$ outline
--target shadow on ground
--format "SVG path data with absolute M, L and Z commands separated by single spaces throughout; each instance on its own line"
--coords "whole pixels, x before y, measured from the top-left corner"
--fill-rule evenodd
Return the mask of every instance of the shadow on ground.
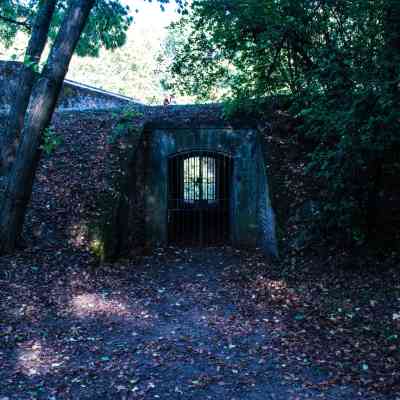
M 0 399 L 153 399 L 321 399 L 395 399 L 395 381 L 389 386 L 373 386 L 367 371 L 360 375 L 348 373 L 345 345 L 343 355 L 334 344 L 325 360 L 321 351 L 321 338 L 333 332 L 335 326 L 322 324 L 314 333 L 307 321 L 312 313 L 304 309 L 302 282 L 298 282 L 296 289 L 280 276 L 276 276 L 273 268 L 257 253 L 249 254 L 228 248 L 200 250 L 157 249 L 152 255 L 135 261 L 96 267 L 90 255 L 72 250 L 60 252 L 28 251 L 17 257 L 0 259 L 2 275 L 0 282 L 1 297 L 0 376 Z M 323 346 L 329 347 L 332 339 L 327 336 Z M 361 370 L 368 363 L 360 359 Z

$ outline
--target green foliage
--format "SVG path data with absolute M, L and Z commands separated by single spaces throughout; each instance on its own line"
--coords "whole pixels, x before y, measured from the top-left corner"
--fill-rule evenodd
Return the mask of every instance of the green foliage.
M 108 50 L 117 48 L 123 45 L 126 41 L 126 33 L 133 19 L 129 12 L 129 8 L 125 6 L 118 0 L 97 0 L 91 12 L 75 52 L 80 56 L 87 56 L 98 57 L 100 48 L 102 47 Z M 58 11 L 55 16 L 53 25 L 49 35 L 51 40 L 55 39 L 57 33 L 57 29 L 62 20 L 67 9 L 67 2 L 58 3 Z
M 26 67 L 31 68 L 34 72 L 39 73 L 39 64 L 34 60 L 30 57 L 26 55 L 23 62 Z
M 124 3 L 130 3 L 119 0 L 97 0 L 90 14 L 84 30 L 81 35 L 76 51 L 79 56 L 88 56 L 97 57 L 101 48 L 112 50 L 120 47 L 126 43 L 126 33 L 133 21 L 132 13 L 129 6 Z M 7 48 L 11 46 L 20 30 L 28 34 L 33 22 L 40 3 L 46 0 L 0 0 L 0 40 Z M 58 29 L 68 8 L 70 0 L 59 0 L 53 18 L 50 30 L 49 38 L 52 42 L 57 35 Z M 177 5 L 181 8 L 185 6 L 186 0 L 174 0 Z M 164 4 L 170 3 L 170 0 L 158 0 L 160 7 L 164 10 Z M 147 1 L 151 2 L 151 0 L 142 0 Z
M 118 119 L 118 121 L 111 132 L 108 138 L 108 144 L 115 144 L 119 139 L 133 135 L 140 135 L 142 132 L 142 125 L 135 120 L 144 116 L 143 112 L 140 111 L 132 107 L 127 107 L 119 113 L 113 113 L 112 117 Z
M 29 2 L 27 3 L 17 2 L 13 0 L 0 0 L 0 16 L 21 22 L 22 21 L 27 21 L 30 15 L 29 6 Z M 19 29 L 21 29 L 27 32 L 29 31 L 24 26 L 11 23 L 5 20 L 0 18 L 0 40 L 7 48 L 11 46 Z
M 41 147 L 42 150 L 48 155 L 52 154 L 59 145 L 62 144 L 62 138 L 56 134 L 56 133 L 52 127 L 48 127 L 44 132 L 43 135 L 43 139 Z
M 131 120 L 135 118 L 142 117 L 144 116 L 144 113 L 135 109 L 131 107 L 127 107 L 122 111 L 121 118 L 124 120 Z
M 257 106 L 263 112 L 262 100 L 272 95 L 289 94 L 293 100 L 291 110 L 302 121 L 298 133 L 314 145 L 307 170 L 322 182 L 324 203 L 323 220 L 327 231 L 341 231 L 351 240 L 361 241 L 366 236 L 374 236 L 378 220 L 378 204 L 383 197 L 389 195 L 393 189 L 386 176 L 394 177 L 399 173 L 397 156 L 400 148 L 400 97 L 399 93 L 400 71 L 400 2 L 396 0 L 354 0 L 350 2 L 338 0 L 300 0 L 295 2 L 291 0 L 193 0 L 189 15 L 170 27 L 175 56 L 166 76 L 167 84 L 184 93 L 204 98 L 231 99 L 230 105 Z
M 161 104 L 164 98 L 164 91 L 160 84 L 159 70 L 159 63 L 157 56 L 159 52 L 160 42 L 163 36 L 163 32 L 161 27 L 147 27 L 137 24 L 133 24 L 129 29 L 125 45 L 113 51 L 100 50 L 100 56 L 101 62 L 97 59 L 86 57 L 73 59 L 69 71 L 68 78 L 86 83 L 94 86 L 99 87 L 152 104 L 156 103 Z
M 160 51 L 160 42 L 165 34 L 162 24 L 150 26 L 139 26 L 132 21 L 141 19 L 141 12 L 134 16 L 134 11 L 127 6 L 135 3 L 119 0 L 98 0 L 93 8 L 75 53 L 81 57 L 73 57 L 68 73 L 67 78 L 105 89 L 152 104 L 162 104 L 165 96 L 165 92 L 160 83 L 160 62 L 158 58 Z M 1 19 L 2 16 L 31 25 L 41 0 L 0 0 L 0 55 L 13 60 L 23 60 L 29 30 L 23 26 Z M 51 26 L 49 38 L 50 46 L 53 41 L 67 8 L 69 1 L 65 0 L 59 0 Z M 158 5 L 163 8 L 165 4 L 174 2 L 179 7 L 184 6 L 185 1 L 179 0 L 157 0 Z M 143 3 L 149 0 L 140 0 L 138 4 Z M 46 50 L 41 62 L 45 61 Z
M 124 5 L 118 0 L 98 0 L 94 6 L 76 49 L 76 53 L 81 56 L 98 56 L 100 48 L 114 49 L 123 45 L 126 40 L 126 32 L 133 20 L 128 7 Z M 29 34 L 29 29 L 23 25 L 19 25 L 10 21 L 11 20 L 22 22 L 28 26 L 32 25 L 36 13 L 39 5 L 42 0 L 31 0 L 27 1 L 19 0 L 0 0 L 0 17 L 4 17 L 9 20 L 0 19 L 0 41 L 8 47 L 13 43 L 19 30 Z M 69 1 L 65 0 L 58 1 L 56 11 L 51 25 L 49 37 L 51 43 L 55 38 L 59 27 L 67 10 Z

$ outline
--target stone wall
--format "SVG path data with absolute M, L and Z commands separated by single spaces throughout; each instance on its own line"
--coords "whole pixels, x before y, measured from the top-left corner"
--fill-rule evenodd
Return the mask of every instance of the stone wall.
M 277 246 L 275 234 L 275 218 L 271 203 L 265 161 L 258 130 L 253 126 L 246 124 L 224 120 L 219 107 L 211 106 L 179 107 L 153 108 L 146 109 L 144 120 L 140 123 L 132 121 L 120 134 L 114 146 L 119 162 L 120 178 L 114 178 L 115 190 L 113 206 L 109 211 L 110 220 L 105 242 L 106 256 L 116 257 L 121 254 L 129 254 L 136 246 L 144 244 L 150 246 L 164 245 L 168 242 L 167 225 L 167 168 L 168 158 L 174 154 L 194 150 L 206 150 L 228 155 L 233 159 L 230 243 L 237 246 L 250 247 L 261 247 L 270 255 L 277 256 Z
M 245 246 L 257 246 L 257 236 L 256 203 L 252 200 L 256 198 L 257 190 L 257 172 L 253 162 L 253 156 L 256 144 L 256 132 L 250 128 L 233 129 L 228 127 L 222 128 L 212 126 L 204 127 L 193 126 L 185 129 L 173 129 L 167 127 L 148 130 L 147 134 L 149 146 L 148 175 L 146 182 L 147 189 L 146 194 L 146 236 L 149 243 L 167 243 L 167 227 L 165 222 L 167 213 L 167 183 L 168 179 L 167 170 L 168 159 L 171 155 L 196 150 L 203 150 L 225 154 L 233 159 L 232 194 L 231 224 L 232 228 L 231 239 L 234 244 Z
M 76 111 L 119 108 L 140 103 L 133 99 L 86 85 L 68 80 L 65 80 L 58 104 L 58 111 Z M 11 100 L 18 89 L 18 73 L 22 66 L 20 62 L 0 61 L 0 112 L 8 110 Z
M 146 154 L 144 141 L 142 139 L 142 128 L 134 123 L 124 126 L 124 135 L 110 145 L 106 163 L 108 192 L 103 193 L 101 230 L 100 234 L 103 250 L 102 259 L 115 259 L 121 256 L 130 256 L 142 251 L 145 245 L 145 224 L 144 201 L 146 166 L 145 161 Z
M 258 181 L 257 186 L 258 190 L 257 197 L 257 220 L 259 232 L 258 236 L 259 240 L 259 246 L 268 254 L 278 258 L 278 246 L 276 234 L 276 219 L 274 210 L 272 206 L 268 173 L 267 167 L 268 149 L 264 140 L 258 135 L 257 158 L 257 177 Z

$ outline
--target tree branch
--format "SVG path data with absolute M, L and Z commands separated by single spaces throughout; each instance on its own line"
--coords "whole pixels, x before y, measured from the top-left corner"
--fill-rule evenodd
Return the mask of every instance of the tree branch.
M 0 20 L 1 20 L 14 24 L 25 27 L 29 31 L 31 31 L 31 26 L 25 21 L 20 21 L 16 20 L 0 15 Z

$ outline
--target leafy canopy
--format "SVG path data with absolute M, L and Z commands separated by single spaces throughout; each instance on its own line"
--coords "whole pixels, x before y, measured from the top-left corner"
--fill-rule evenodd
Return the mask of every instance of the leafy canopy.
M 293 99 L 292 111 L 303 122 L 298 131 L 313 141 L 314 148 L 310 155 L 308 170 L 323 182 L 325 188 L 323 205 L 324 225 L 342 229 L 349 237 L 360 241 L 374 234 L 378 220 L 378 206 L 380 199 L 390 195 L 395 177 L 399 172 L 398 154 L 400 142 L 399 126 L 400 38 L 400 1 L 394 0 L 193 0 L 188 15 L 170 27 L 170 41 L 173 45 L 174 58 L 166 77 L 166 85 L 183 93 L 196 96 L 200 99 L 229 99 L 242 108 L 249 98 L 253 106 L 270 95 L 287 94 Z
M 108 49 L 113 49 L 121 46 L 125 43 L 126 37 L 126 32 L 133 19 L 129 12 L 129 8 L 121 3 L 119 0 L 98 0 L 95 5 L 91 13 L 87 24 L 76 50 L 77 55 L 84 55 L 97 56 L 101 47 Z M 17 32 L 21 30 L 29 34 L 34 18 L 42 0 L 0 0 L 0 38 L 6 46 L 10 46 L 15 39 Z M 68 4 L 67 0 L 58 0 L 56 11 L 52 23 L 49 36 L 50 41 L 54 40 L 58 29 L 67 9 Z M 18 22 L 13 24 L 12 20 Z
M 81 56 L 99 56 L 99 48 L 112 49 L 120 47 L 125 44 L 127 31 L 133 20 L 132 13 L 128 4 L 119 0 L 97 0 L 92 10 L 85 28 L 82 34 L 75 53 Z M 11 46 L 16 37 L 18 31 L 23 31 L 28 34 L 39 6 L 44 0 L 0 0 L 0 39 L 7 47 Z M 58 29 L 66 12 L 69 0 L 58 0 L 49 35 L 50 42 L 54 40 Z M 165 4 L 170 2 L 170 0 L 158 0 L 159 4 L 163 8 Z M 176 0 L 177 5 L 183 6 L 183 0 Z M 131 4 L 137 4 L 133 0 Z

